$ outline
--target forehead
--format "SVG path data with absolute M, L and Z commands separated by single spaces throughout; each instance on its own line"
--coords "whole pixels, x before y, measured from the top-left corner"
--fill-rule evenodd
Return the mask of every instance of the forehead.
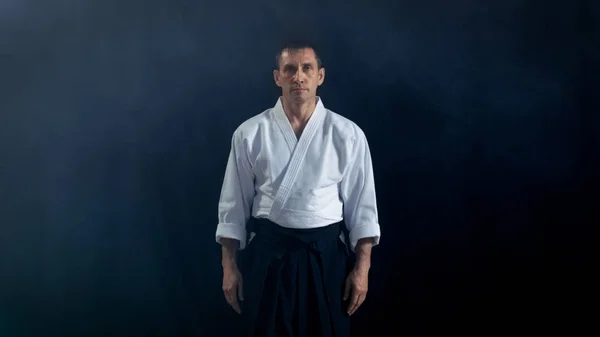
M 307 64 L 305 63 L 315 64 L 317 63 L 316 56 L 315 52 L 309 48 L 305 48 L 303 49 L 288 49 L 284 50 L 281 54 L 281 65 L 292 64 Z

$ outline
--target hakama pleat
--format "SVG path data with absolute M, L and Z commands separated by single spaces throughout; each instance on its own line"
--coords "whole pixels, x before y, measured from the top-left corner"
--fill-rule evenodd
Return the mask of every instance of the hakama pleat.
M 343 299 L 344 284 L 351 267 L 350 255 L 346 246 L 339 238 L 344 229 L 344 223 L 340 222 L 325 227 L 309 229 L 297 229 L 285 228 L 265 219 L 254 219 L 250 230 L 256 234 L 246 248 L 240 253 L 244 286 L 244 296 L 245 300 L 242 304 L 242 314 L 248 337 L 348 337 L 350 326 L 349 317 L 346 312 L 348 304 Z

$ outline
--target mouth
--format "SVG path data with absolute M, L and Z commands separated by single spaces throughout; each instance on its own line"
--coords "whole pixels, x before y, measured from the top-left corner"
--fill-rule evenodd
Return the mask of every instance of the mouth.
M 292 89 L 292 91 L 305 91 L 308 89 L 300 88 L 294 88 L 296 89 Z

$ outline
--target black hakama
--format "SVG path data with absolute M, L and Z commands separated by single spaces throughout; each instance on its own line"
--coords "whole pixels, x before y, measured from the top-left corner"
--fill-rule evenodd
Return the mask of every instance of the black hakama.
M 285 228 L 265 219 L 252 219 L 249 229 L 256 234 L 246 248 L 240 253 L 245 301 L 242 304 L 242 313 L 248 337 L 349 337 L 350 324 L 347 312 L 348 303 L 343 300 L 344 283 L 351 267 L 350 255 L 346 246 L 340 239 L 340 234 L 345 233 L 343 221 L 322 228 L 306 229 L 297 229 Z

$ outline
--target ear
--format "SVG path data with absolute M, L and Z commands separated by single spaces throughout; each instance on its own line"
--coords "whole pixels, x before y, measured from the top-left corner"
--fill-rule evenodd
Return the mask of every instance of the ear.
M 318 74 L 318 84 L 320 87 L 323 83 L 325 78 L 325 67 L 324 69 L 323 67 L 319 69 Z
M 281 87 L 280 74 L 279 70 L 274 70 L 273 73 L 274 81 L 278 87 Z

